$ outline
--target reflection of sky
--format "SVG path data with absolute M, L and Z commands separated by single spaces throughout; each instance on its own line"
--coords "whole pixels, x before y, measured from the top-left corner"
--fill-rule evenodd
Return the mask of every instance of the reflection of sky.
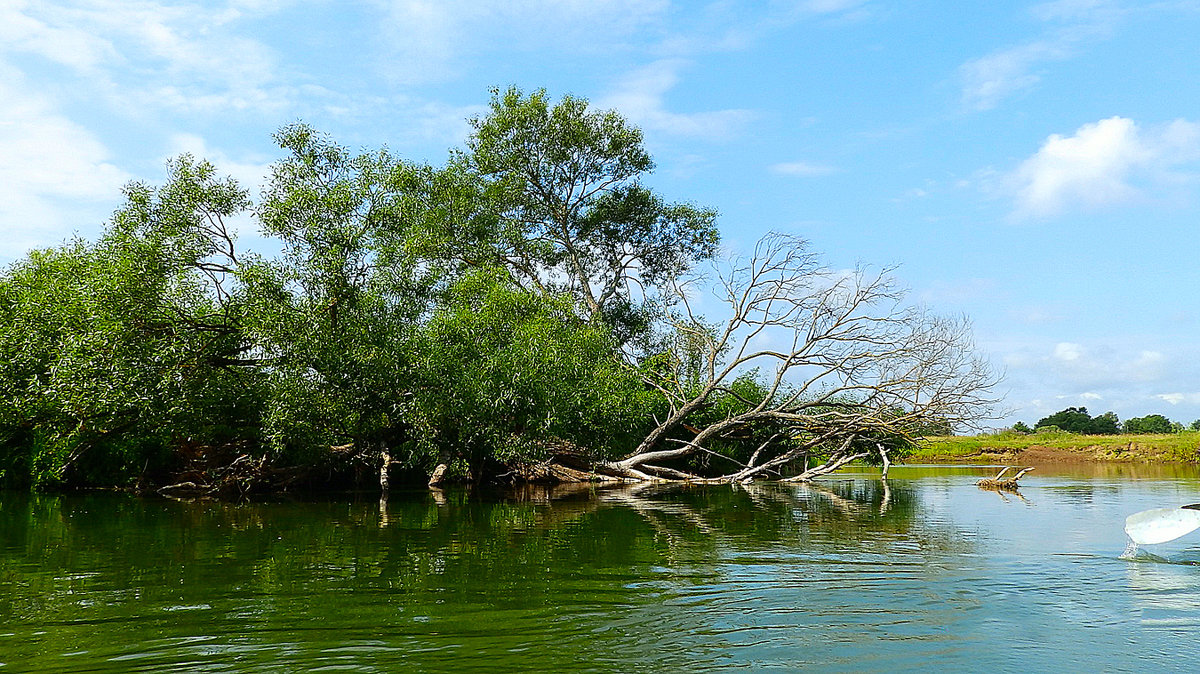
M 153 514 L 154 503 L 105 497 L 44 499 L 51 507 L 0 523 L 0 572 L 18 580 L 0 600 L 0 659 L 25 654 L 9 665 L 60 663 L 63 652 L 92 649 L 78 667 L 110 657 L 145 658 L 140 664 L 165 670 L 178 661 L 309 668 L 324 665 L 461 672 L 506 669 L 649 671 L 783 670 L 919 670 L 934 664 L 949 671 L 1087 671 L 1188 669 L 1199 654 L 1200 532 L 1148 550 L 1176 564 L 1125 560 L 1124 516 L 1151 507 L 1200 501 L 1196 472 L 1141 479 L 1044 467 L 1024 478 L 1023 498 L 980 490 L 973 483 L 996 468 L 900 466 L 884 491 L 876 473 L 840 474 L 817 485 L 613 490 L 566 500 L 494 501 L 453 492 L 435 503 L 427 493 L 393 500 L 385 528 L 372 504 L 265 504 L 241 507 L 170 505 Z
M 1030 671 L 1093 671 L 1183 667 L 1197 651 L 1193 638 L 1178 640 L 1180 633 L 1200 623 L 1200 567 L 1120 560 L 1127 543 L 1123 530 L 1125 515 L 1148 506 L 1200 500 L 1200 485 L 1194 477 L 1133 480 L 1122 477 L 1079 477 L 1066 468 L 1046 468 L 1039 479 L 1028 475 L 1022 496 L 982 491 L 972 483 L 996 469 L 953 468 L 922 472 L 901 466 L 890 481 L 894 490 L 916 495 L 918 505 L 909 524 L 887 531 L 867 523 L 858 533 L 839 529 L 829 517 L 830 506 L 856 521 L 878 503 L 848 503 L 842 488 L 840 501 L 797 487 L 794 517 L 809 523 L 805 536 L 771 545 L 765 541 L 717 538 L 720 560 L 712 566 L 697 558 L 672 570 L 692 579 L 682 584 L 668 576 L 659 583 L 667 604 L 640 607 L 626 618 L 631 626 L 660 622 L 680 634 L 677 647 L 696 653 L 700 670 L 721 663 L 765 669 L 811 668 L 839 671 L 919 669 L 935 663 L 952 671 L 1010 670 L 1017 665 Z M 1171 561 L 1189 559 L 1183 543 Z M 870 484 L 875 479 L 863 473 L 854 484 Z
M 1128 564 L 1128 586 L 1131 591 L 1141 624 L 1148 629 L 1174 630 L 1179 629 L 1194 629 L 1200 625 L 1200 567 L 1195 566 L 1200 560 L 1200 549 L 1194 548 L 1170 556 L 1171 561 L 1187 560 L 1182 563 L 1157 563 L 1149 561 Z
M 933 485 L 921 490 L 926 516 L 975 532 L 979 553 L 970 585 L 995 607 L 985 625 L 993 640 L 1023 649 L 1022 660 L 1040 669 L 1053 663 L 1061 667 L 1087 666 L 1090 670 L 1154 663 L 1181 665 L 1183 654 L 1200 654 L 1192 638 L 1179 644 L 1167 630 L 1200 624 L 1200 567 L 1119 560 L 1129 542 L 1123 531 L 1124 517 L 1141 510 L 1200 501 L 1200 485 L 1194 476 L 1131 480 L 1126 477 L 1081 477 L 1064 468 L 1046 467 L 1023 478 L 1022 499 L 977 489 L 969 477 L 929 478 Z M 1200 558 L 1194 535 L 1167 546 L 1146 546 L 1174 561 Z M 978 476 L 991 475 L 993 469 L 978 469 Z

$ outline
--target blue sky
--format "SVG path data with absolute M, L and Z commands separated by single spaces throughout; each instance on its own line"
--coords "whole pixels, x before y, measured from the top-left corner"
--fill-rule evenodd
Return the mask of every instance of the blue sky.
M 269 134 L 285 123 L 302 119 L 351 147 L 388 147 L 408 159 L 438 162 L 467 135 L 466 117 L 484 110 L 490 86 L 516 85 L 584 96 L 600 107 L 615 108 L 642 127 L 658 168 L 651 182 L 666 198 L 716 207 L 728 250 L 744 249 L 769 229 L 800 234 L 835 268 L 895 264 L 914 301 L 973 319 L 979 349 L 1004 372 L 1005 422 L 1035 420 L 1072 404 L 1125 418 L 1159 412 L 1184 423 L 1200 417 L 1200 274 L 1196 217 L 1200 199 L 1199 3 L 1086 1 L 965 3 L 874 0 L 735 1 L 607 0 L 364 0 L 233 0 L 206 2 L 4 0 L 0 5 L 0 263 L 74 234 L 93 237 L 119 202 L 120 185 L 129 180 L 160 181 L 165 158 L 187 151 L 209 159 L 253 187 L 278 155 Z

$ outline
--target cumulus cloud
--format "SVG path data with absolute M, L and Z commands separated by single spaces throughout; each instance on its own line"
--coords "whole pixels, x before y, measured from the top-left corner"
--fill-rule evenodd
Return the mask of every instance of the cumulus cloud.
M 1154 395 L 1154 398 L 1164 401 L 1173 406 L 1177 406 L 1183 404 L 1193 406 L 1200 406 L 1200 392 L 1172 392 Z
M 679 71 L 687 64 L 684 60 L 664 59 L 635 70 L 620 80 L 614 90 L 596 102 L 599 107 L 616 109 L 644 129 L 675 135 L 713 139 L 723 139 L 732 135 L 754 117 L 750 110 L 732 109 L 686 113 L 674 112 L 667 109 L 666 96 L 679 82 Z
M 1173 418 L 1186 420 L 1200 416 L 1200 394 L 1193 386 L 1197 378 L 1195 349 L 1188 345 L 1173 344 L 1163 349 L 1137 341 L 1125 344 L 1079 341 L 1063 341 L 1056 343 L 1034 343 L 1019 341 L 993 344 L 991 350 L 1004 365 L 1009 392 L 1008 400 L 1018 413 L 1006 422 L 1011 423 L 1019 418 L 1028 424 L 1067 405 L 1084 405 L 1094 413 L 1112 410 L 1122 418 L 1165 412 Z
M 1050 135 L 1036 153 L 1024 161 L 1008 178 L 1008 188 L 1015 198 L 1017 215 L 1024 217 L 1045 217 L 1076 209 L 1092 209 L 1127 202 L 1145 193 L 1178 182 L 1175 168 L 1200 156 L 1200 124 L 1180 119 L 1158 128 L 1142 129 L 1132 119 L 1113 117 L 1081 126 L 1072 136 Z

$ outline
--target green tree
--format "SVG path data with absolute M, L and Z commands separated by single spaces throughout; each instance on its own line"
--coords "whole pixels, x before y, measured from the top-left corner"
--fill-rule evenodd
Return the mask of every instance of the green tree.
M 1172 422 L 1164 416 L 1157 414 L 1153 414 L 1142 417 L 1126 419 L 1123 429 L 1125 433 L 1132 434 L 1164 434 L 1173 432 Z
M 331 446 L 353 446 L 353 456 L 370 461 L 387 460 L 391 448 L 409 441 L 413 367 L 412 340 L 422 316 L 434 298 L 438 275 L 412 252 L 410 244 L 420 205 L 407 200 L 405 189 L 422 170 L 381 151 L 354 154 L 303 124 L 284 127 L 274 138 L 288 154 L 275 164 L 258 213 L 262 229 L 282 242 L 282 259 L 248 264 L 242 273 L 254 311 L 247 316 L 247 332 L 253 336 L 270 389 L 263 430 L 277 451 L 322 451 Z
M 490 463 L 508 467 L 530 467 L 565 451 L 596 459 L 607 458 L 645 433 L 655 396 L 615 357 L 615 346 L 608 329 L 580 322 L 568 297 L 548 297 L 519 288 L 500 270 L 476 270 L 456 282 L 420 332 L 414 349 L 422 355 L 414 370 L 413 404 L 418 441 L 425 455 L 436 455 L 444 465 L 459 461 L 476 476 Z
M 1012 426 L 1012 430 L 1018 433 L 1024 434 L 1028 435 L 1034 432 L 1031 428 L 1022 421 L 1018 421 Z
M 632 330 L 645 322 L 640 301 L 714 253 L 719 239 L 713 210 L 668 203 L 639 182 L 654 166 L 643 145 L 642 133 L 614 111 L 590 111 L 587 100 L 567 95 L 552 106 L 544 89 L 526 95 L 515 87 L 502 92 L 494 89 L 489 114 L 470 120 L 474 130 L 457 162 L 479 175 L 498 216 L 493 240 L 496 259 L 510 270 L 522 286 L 548 293 L 566 292 L 576 299 L 585 318 Z
M 1090 434 L 1105 435 L 1114 435 L 1119 434 L 1121 430 L 1121 426 L 1118 418 L 1114 412 L 1109 411 L 1092 419 L 1086 432 Z
M 158 190 L 139 183 L 126 186 L 126 203 L 97 243 L 72 242 L 56 249 L 35 252 L 0 276 L 0 353 L 0 383 L 5 401 L 0 409 L 0 466 L 8 483 L 44 485 L 67 481 L 86 484 L 117 484 L 168 467 L 172 448 L 185 443 L 210 443 L 254 436 L 258 379 L 236 367 L 246 347 L 236 323 L 244 307 L 229 275 L 237 261 L 226 219 L 243 211 L 249 203 L 245 193 L 232 181 L 218 177 L 213 166 L 184 156 L 168 164 L 168 182 Z
M 1041 419 L 1035 424 L 1035 429 L 1047 426 L 1055 426 L 1062 430 L 1074 433 L 1089 433 L 1092 426 L 1092 418 L 1085 407 L 1070 407 Z

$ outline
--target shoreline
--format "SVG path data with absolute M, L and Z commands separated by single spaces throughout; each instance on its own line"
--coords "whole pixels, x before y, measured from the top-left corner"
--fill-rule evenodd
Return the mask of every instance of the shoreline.
M 982 461 L 1022 463 L 1066 463 L 1070 462 L 1153 463 L 1200 464 L 1200 432 L 1188 431 L 1183 433 L 1159 435 L 1077 435 L 1066 433 L 1046 433 L 1022 436 L 1005 434 L 974 436 L 955 436 L 930 438 L 906 457 L 906 461 L 925 461 L 949 464 Z

